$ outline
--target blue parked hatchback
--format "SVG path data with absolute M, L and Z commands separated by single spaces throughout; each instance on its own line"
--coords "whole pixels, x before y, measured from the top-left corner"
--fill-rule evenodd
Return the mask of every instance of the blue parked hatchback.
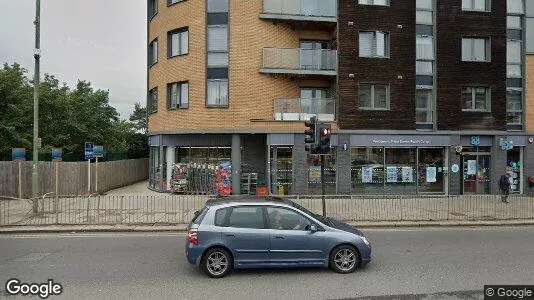
M 254 197 L 247 196 L 210 199 L 202 210 L 198 211 L 192 222 L 188 227 L 188 234 L 186 242 L 186 255 L 189 263 L 200 266 L 208 276 L 217 278 L 226 276 L 232 269 L 284 267 L 329 267 L 338 273 L 351 273 L 359 266 L 369 263 L 371 259 L 371 245 L 361 231 L 344 223 L 312 213 L 294 202 L 278 197 Z

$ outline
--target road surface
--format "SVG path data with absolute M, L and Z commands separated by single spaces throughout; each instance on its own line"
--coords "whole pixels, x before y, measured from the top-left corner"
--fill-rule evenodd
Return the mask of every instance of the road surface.
M 367 267 L 352 274 L 344 275 L 321 269 L 293 270 L 265 270 L 235 271 L 228 277 L 221 279 L 207 278 L 200 270 L 186 263 L 184 252 L 184 235 L 168 233 L 124 234 L 100 233 L 88 234 L 0 235 L 0 297 L 5 297 L 5 283 L 12 277 L 27 283 L 42 282 L 52 279 L 63 286 L 64 292 L 58 297 L 54 296 L 48 299 L 275 299 L 352 299 L 373 296 L 384 296 L 379 299 L 424 299 L 425 295 L 452 296 L 463 299 L 482 299 L 482 286 L 490 284 L 534 284 L 534 238 L 534 227 L 490 227 L 484 228 L 365 230 L 374 247 L 373 262 Z M 13 300 L 19 297 L 6 297 Z

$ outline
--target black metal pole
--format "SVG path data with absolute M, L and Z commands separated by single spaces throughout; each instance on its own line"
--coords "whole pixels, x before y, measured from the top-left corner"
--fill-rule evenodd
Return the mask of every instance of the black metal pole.
M 323 216 L 326 217 L 326 211 L 325 194 L 325 182 L 324 171 L 325 159 L 325 155 L 321 155 L 321 176 L 322 194 L 322 204 Z

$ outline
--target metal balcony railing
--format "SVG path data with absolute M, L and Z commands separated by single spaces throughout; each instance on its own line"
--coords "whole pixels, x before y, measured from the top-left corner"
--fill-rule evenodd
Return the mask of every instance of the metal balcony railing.
M 320 99 L 298 98 L 296 99 L 274 99 L 274 116 L 275 120 L 309 120 L 309 117 L 316 116 L 319 121 L 324 121 L 326 122 L 335 120 L 335 99 Z
M 263 69 L 275 69 L 296 70 L 319 71 L 335 71 L 337 67 L 337 50 L 317 49 L 285 48 L 263 48 Z
M 264 0 L 264 4 L 263 13 L 268 14 L 290 15 L 312 17 L 328 17 L 333 18 L 337 17 L 337 0 Z

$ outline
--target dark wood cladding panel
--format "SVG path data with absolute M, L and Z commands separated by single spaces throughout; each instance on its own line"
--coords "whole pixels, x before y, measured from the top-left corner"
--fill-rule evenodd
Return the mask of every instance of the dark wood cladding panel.
M 416 53 L 415 32 L 415 0 L 390 1 L 392 6 L 358 5 L 356 0 L 339 0 L 339 7 L 339 125 L 341 129 L 393 129 L 406 130 L 415 129 L 415 57 Z M 390 110 L 384 111 L 360 110 L 357 95 L 357 89 L 358 83 L 390 84 Z M 359 57 L 359 31 L 368 31 L 379 30 L 389 32 L 390 40 L 390 58 L 380 59 Z M 353 78 L 349 78 L 349 74 L 354 74 Z M 353 22 L 352 27 L 347 24 Z
M 491 4 L 491 12 L 474 12 L 462 11 L 460 0 L 442 0 L 438 2 L 437 13 L 437 122 L 438 130 L 506 130 L 506 1 L 500 0 L 493 0 Z M 491 112 L 462 112 L 461 89 L 467 85 L 476 85 L 491 86 Z M 462 36 L 472 36 L 489 37 L 491 45 L 491 62 L 462 62 Z

